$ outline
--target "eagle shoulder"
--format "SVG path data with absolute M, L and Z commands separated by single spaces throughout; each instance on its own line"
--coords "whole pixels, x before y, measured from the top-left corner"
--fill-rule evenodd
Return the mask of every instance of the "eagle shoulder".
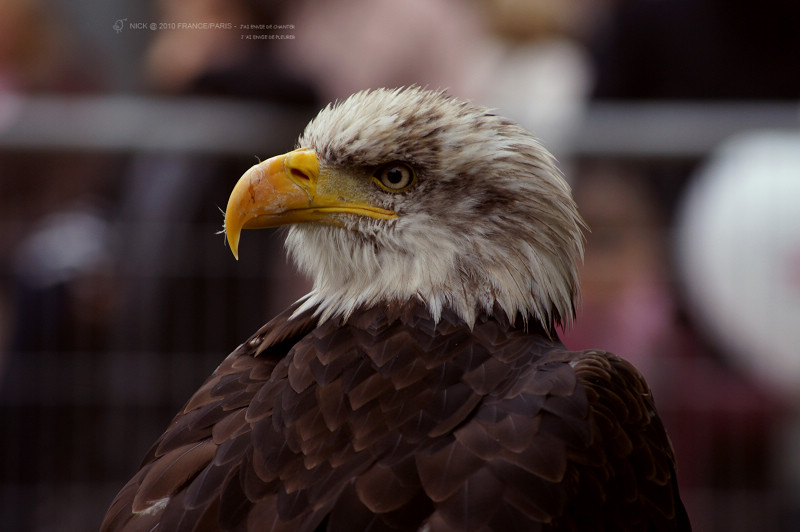
M 631 364 L 616 355 L 600 351 L 573 352 L 541 336 L 535 337 L 524 355 L 510 359 L 523 368 L 507 384 L 486 395 L 470 417 L 453 432 L 454 440 L 438 448 L 434 456 L 423 452 L 416 458 L 421 480 L 427 493 L 439 502 L 428 522 L 430 531 L 467 529 L 479 525 L 488 530 L 690 530 L 689 522 L 678 494 L 673 453 L 645 380 Z M 500 353 L 499 359 L 509 361 L 509 357 Z
M 101 531 L 150 530 L 157 525 L 170 531 L 170 520 L 178 522 L 200 521 L 203 513 L 218 511 L 220 495 L 229 488 L 222 477 L 216 487 L 202 494 L 202 502 L 197 498 L 199 487 L 190 493 L 185 488 L 190 485 L 201 485 L 206 489 L 212 484 L 196 482 L 199 476 L 211 470 L 219 473 L 222 469 L 208 466 L 224 464 L 224 470 L 238 468 L 224 457 L 245 458 L 241 446 L 246 446 L 251 429 L 246 417 L 247 407 L 254 402 L 255 395 L 269 379 L 276 365 L 295 341 L 313 327 L 316 321 L 311 311 L 295 316 L 297 303 L 267 323 L 228 356 L 174 417 L 163 434 L 148 451 L 136 475 L 125 485 L 112 502 L 101 525 Z
M 590 507 L 590 499 L 595 499 L 599 494 L 617 506 L 603 511 L 612 520 L 607 524 L 608 529 L 633 530 L 691 530 L 688 516 L 679 495 L 676 474 L 676 465 L 673 448 L 656 408 L 652 393 L 645 379 L 629 361 L 606 351 L 588 350 L 575 353 L 570 363 L 581 386 L 585 389 L 590 410 L 590 421 L 595 443 L 603 451 L 598 454 L 590 452 L 584 456 L 595 460 L 586 464 L 584 475 L 594 478 L 592 482 L 584 482 L 583 486 L 603 485 L 604 494 L 581 489 L 572 504 L 577 507 Z

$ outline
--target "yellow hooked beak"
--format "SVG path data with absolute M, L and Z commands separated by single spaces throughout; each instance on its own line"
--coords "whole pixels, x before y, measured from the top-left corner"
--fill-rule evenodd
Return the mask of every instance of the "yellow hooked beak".
M 381 219 L 396 218 L 395 212 L 371 205 L 360 199 L 346 179 L 333 172 L 321 175 L 319 162 L 315 152 L 310 149 L 302 148 L 269 159 L 251 167 L 237 182 L 228 201 L 225 217 L 225 233 L 234 256 L 238 261 L 238 246 L 242 229 L 264 228 L 303 222 L 318 222 L 337 224 L 336 215 L 340 213 L 351 213 Z

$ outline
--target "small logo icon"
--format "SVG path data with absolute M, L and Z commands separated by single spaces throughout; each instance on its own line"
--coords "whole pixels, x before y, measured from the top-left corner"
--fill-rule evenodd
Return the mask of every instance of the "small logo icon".
M 115 31 L 118 34 L 122 33 L 121 32 L 124 28 L 124 22 L 127 21 L 127 18 L 123 18 L 125 19 L 120 19 L 116 20 L 112 27 Z

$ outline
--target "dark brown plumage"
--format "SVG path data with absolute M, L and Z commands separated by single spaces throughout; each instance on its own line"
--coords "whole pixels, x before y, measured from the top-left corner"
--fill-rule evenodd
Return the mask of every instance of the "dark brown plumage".
M 671 448 L 643 379 L 630 364 L 613 355 L 596 351 L 571 352 L 536 327 L 526 329 L 493 316 L 481 315 L 472 331 L 450 311 L 436 324 L 421 304 L 363 311 L 345 323 L 332 319 L 317 327 L 310 311 L 290 320 L 291 309 L 272 321 L 226 359 L 180 413 L 145 458 L 143 468 L 120 493 L 108 513 L 102 529 L 159 530 L 419 530 L 688 530 L 688 523 L 677 493 Z M 170 496 L 162 515 L 133 515 Z
M 322 111 L 302 136 L 299 149 L 255 166 L 236 185 L 226 212 L 226 232 L 236 254 L 240 229 L 293 223 L 287 240 L 296 261 L 316 279 L 313 292 L 270 322 L 229 356 L 184 407 L 147 455 L 141 469 L 113 501 L 102 526 L 103 531 L 245 530 L 250 531 L 686 531 L 691 528 L 678 494 L 673 453 L 645 381 L 629 363 L 605 351 L 567 351 L 555 334 L 556 323 L 569 320 L 577 292 L 576 260 L 581 250 L 580 220 L 567 188 L 544 149 L 521 128 L 482 109 L 422 89 L 366 92 Z

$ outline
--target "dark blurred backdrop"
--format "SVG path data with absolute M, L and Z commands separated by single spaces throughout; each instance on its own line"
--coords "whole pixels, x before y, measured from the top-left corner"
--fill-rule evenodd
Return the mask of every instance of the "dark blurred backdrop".
M 681 211 L 690 189 L 730 138 L 760 128 L 796 135 L 800 121 L 800 7 L 793 1 L 651 0 L 453 0 L 292 2 L 251 0 L 182 2 L 0 0 L 0 321 L 0 530 L 72 531 L 96 529 L 108 504 L 178 409 L 230 351 L 309 287 L 283 256 L 280 230 L 249 236 L 236 263 L 219 233 L 227 197 L 238 177 L 256 161 L 290 149 L 302 127 L 321 105 L 362 88 L 416 84 L 447 88 L 451 93 L 494 107 L 532 129 L 558 155 L 589 225 L 581 307 L 576 326 L 562 335 L 569 348 L 603 347 L 632 360 L 648 378 L 676 449 L 684 499 L 698 531 L 800 530 L 800 464 L 794 457 L 800 438 L 798 399 L 790 384 L 800 380 L 790 364 L 778 385 L 754 367 L 780 349 L 768 342 L 735 357 L 713 318 L 702 314 L 679 251 Z M 794 230 L 791 240 L 796 296 L 787 304 L 800 309 L 800 235 Z M 776 328 L 773 335 L 800 341 L 800 335 Z M 745 277 L 730 284 L 761 282 Z

